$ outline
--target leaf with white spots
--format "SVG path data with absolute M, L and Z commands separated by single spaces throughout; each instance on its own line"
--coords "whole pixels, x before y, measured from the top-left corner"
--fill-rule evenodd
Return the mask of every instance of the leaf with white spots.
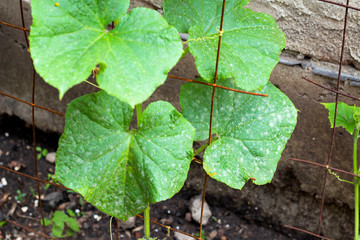
M 133 113 L 132 108 L 128 105 L 102 91 L 83 96 L 71 102 L 67 108 L 65 130 L 60 139 L 56 159 L 56 177 L 67 187 L 79 192 L 89 202 L 104 212 L 108 214 L 124 220 L 141 212 L 146 208 L 147 204 L 165 200 L 171 197 L 180 190 L 186 179 L 193 153 L 192 146 L 195 130 L 187 120 L 182 117 L 170 103 L 164 102 L 151 103 L 143 113 L 138 129 L 128 130 Z
M 235 84 L 242 89 L 250 91 L 260 89 L 265 86 L 273 69 L 279 60 L 279 56 L 286 43 L 285 34 L 278 28 L 274 19 L 269 15 L 262 13 L 257 13 L 243 7 L 248 4 L 249 0 L 227 0 L 225 6 L 222 37 L 218 73 L 218 79 L 234 78 Z M 214 78 L 219 36 L 219 29 L 222 11 L 223 0 L 164 0 L 164 17 L 180 31 L 189 33 L 189 50 L 194 57 L 196 66 L 199 73 L 206 81 L 210 81 Z
M 182 44 L 177 30 L 168 24 L 159 13 L 154 10 L 143 8 L 135 8 L 126 14 L 130 0 L 31 0 L 33 22 L 30 35 L 30 49 L 36 70 L 43 77 L 46 82 L 59 90 L 60 98 L 73 86 L 82 82 L 88 78 L 98 64 L 97 81 L 100 87 L 108 93 L 133 106 L 144 101 L 166 80 L 167 74 L 176 63 L 182 54 Z M 108 29 L 108 24 L 115 20 L 119 21 L 113 30 Z
M 270 182 L 273 176 L 282 152 L 295 127 L 297 120 L 297 111 L 287 96 L 269 82 L 260 92 L 268 95 L 268 97 L 254 96 L 216 88 L 213 115 L 213 124 L 212 133 L 216 134 L 215 139 L 205 151 L 203 166 L 206 172 L 215 179 L 225 183 L 233 188 L 241 189 L 249 179 L 254 178 L 254 184 L 264 184 Z M 207 86 L 189 83 L 182 86 L 180 94 L 180 100 L 183 116 L 191 122 L 196 129 L 196 140 L 201 141 L 208 138 L 212 90 Z M 235 88 L 233 79 L 218 80 L 218 85 Z

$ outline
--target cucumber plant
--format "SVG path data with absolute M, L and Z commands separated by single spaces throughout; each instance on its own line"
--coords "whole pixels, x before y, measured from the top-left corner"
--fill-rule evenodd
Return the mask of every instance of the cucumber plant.
M 56 178 L 66 186 L 80 193 L 88 201 L 105 213 L 124 220 L 145 210 L 145 238 L 150 238 L 148 204 L 169 199 L 181 189 L 186 179 L 190 164 L 194 156 L 205 149 L 203 166 L 208 175 L 238 190 L 251 178 L 255 184 L 264 184 L 271 181 L 282 152 L 296 125 L 297 112 L 290 100 L 268 81 L 271 71 L 278 61 L 280 52 L 285 46 L 285 36 L 278 28 L 273 18 L 263 13 L 257 13 L 245 8 L 249 0 L 228 0 L 224 12 L 224 27 L 221 32 L 218 28 L 221 16 L 222 0 L 207 1 L 203 0 L 163 0 L 164 18 L 152 9 L 136 8 L 127 13 L 130 0 L 32 0 L 33 23 L 30 35 L 30 49 L 35 68 L 45 81 L 59 90 L 60 98 L 73 86 L 86 80 L 90 74 L 95 72 L 97 83 L 101 91 L 80 97 L 69 103 L 65 118 L 65 130 L 59 141 L 56 160 Z M 222 89 L 216 89 L 213 128 L 216 136 L 209 146 L 205 145 L 193 152 L 193 142 L 205 140 L 209 131 L 211 89 L 206 86 L 187 83 L 181 88 L 180 101 L 182 109 L 181 114 L 169 103 L 160 101 L 151 104 L 142 112 L 141 105 L 165 80 L 168 72 L 180 58 L 190 52 L 194 56 L 196 67 L 201 77 L 198 81 L 211 82 L 214 77 L 218 38 L 221 34 L 223 40 L 219 62 L 218 85 L 266 94 L 270 97 L 246 95 Z M 178 32 L 189 33 L 188 47 L 184 51 Z M 138 129 L 128 129 L 136 105 Z M 108 26 L 112 21 L 116 27 L 111 30 Z
M 343 102 L 339 102 L 338 105 L 336 119 L 336 127 L 342 127 L 353 136 L 353 172 L 355 175 L 359 175 L 360 169 L 357 162 L 357 144 L 359 136 L 360 124 L 360 107 L 350 106 Z M 354 231 L 354 240 L 359 240 L 359 190 L 360 180 L 358 177 L 354 177 L 354 181 L 352 182 L 344 180 L 338 178 L 339 180 L 350 183 L 354 185 L 354 214 L 355 218 Z M 321 103 L 329 112 L 328 118 L 331 124 L 331 128 L 334 128 L 335 108 L 335 103 Z

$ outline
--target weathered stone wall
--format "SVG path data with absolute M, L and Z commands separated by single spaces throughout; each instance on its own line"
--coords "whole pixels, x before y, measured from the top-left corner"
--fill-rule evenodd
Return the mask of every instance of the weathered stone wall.
M 305 76 L 329 87 L 335 87 L 336 80 L 313 74 L 321 68 L 336 73 L 336 66 L 318 60 L 338 63 L 342 35 L 344 9 L 314 0 L 301 0 L 293 1 L 287 0 L 269 1 L 253 0 L 249 6 L 252 10 L 267 12 L 273 16 L 287 36 L 287 48 L 281 62 L 294 66 L 278 64 L 275 68 L 270 80 L 284 92 L 292 100 L 299 111 L 298 124 L 285 150 L 272 183 L 262 186 L 256 186 L 249 183 L 240 191 L 231 189 L 220 183 L 212 180 L 208 184 L 208 198 L 211 204 L 223 204 L 249 219 L 265 223 L 286 224 L 316 231 L 324 169 L 291 161 L 288 158 L 295 157 L 322 163 L 326 162 L 330 141 L 331 130 L 326 111 L 319 103 L 334 101 L 335 95 L 304 81 L 300 77 Z M 0 25 L 0 91 L 13 95 L 27 101 L 31 101 L 32 83 L 32 71 L 31 62 L 22 31 Z M 352 186 L 338 181 L 333 176 L 329 176 L 327 187 L 324 215 L 323 234 L 334 239 L 351 239 L 353 222 L 352 211 L 353 207 Z M 62 101 L 58 101 L 58 92 L 37 76 L 35 103 L 65 113 L 67 103 L 80 95 L 97 90 L 84 82 L 70 90 Z M 350 9 L 345 60 L 349 65 L 344 67 L 348 74 L 359 77 L 360 73 L 353 66 L 359 67 L 360 59 L 360 15 Z M 339 129 L 336 134 L 336 142 L 331 165 L 351 172 L 352 138 L 344 131 Z M 146 103 L 158 100 L 170 101 L 176 108 L 180 109 L 178 96 L 182 82 L 178 80 L 168 79 L 166 83 L 158 89 Z M 0 95 L 0 114 L 5 113 L 16 115 L 31 124 L 31 107 Z M 63 132 L 64 118 L 42 110 L 36 110 L 36 126 L 43 130 Z M 0 0 L 0 16 L 3 21 L 20 26 L 21 22 L 18 3 L 11 0 Z M 191 56 L 186 56 L 172 69 L 171 74 L 194 79 L 197 73 Z M 200 191 L 203 185 L 203 174 L 200 166 L 194 163 L 185 188 Z M 153 8 L 161 12 L 161 0 L 141 0 L 131 2 L 133 7 L 140 6 Z M 345 92 L 359 97 L 359 87 L 351 87 L 358 81 L 355 79 L 341 82 L 341 89 Z M 31 22 L 29 2 L 24 0 L 27 29 Z M 255 219 L 245 213 L 252 211 L 257 213 Z M 340 97 L 340 101 L 351 103 L 348 99 Z M 340 177 L 350 179 L 346 175 Z M 358 2 L 353 5 L 360 7 Z
M 267 13 L 274 17 L 280 27 L 287 36 L 287 45 L 286 49 L 297 52 L 316 59 L 335 63 L 339 63 L 343 29 L 344 25 L 345 8 L 315 0 L 272 0 L 268 1 L 260 0 L 252 0 L 248 7 L 253 10 Z M 360 11 L 349 10 L 346 40 L 347 41 L 344 53 L 344 61 L 355 66 L 360 69 Z M 360 1 L 350 1 L 350 5 L 360 8 Z

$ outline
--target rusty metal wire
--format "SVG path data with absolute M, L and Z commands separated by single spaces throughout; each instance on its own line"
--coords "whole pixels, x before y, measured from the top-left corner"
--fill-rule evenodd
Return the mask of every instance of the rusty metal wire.
M 263 94 L 251 92 L 244 91 L 236 89 L 226 87 L 218 85 L 215 82 L 214 84 L 203 82 L 198 81 L 181 77 L 176 76 L 172 75 L 168 75 L 169 78 L 171 78 L 185 81 L 195 83 L 204 85 L 209 86 L 216 87 L 214 88 L 219 88 L 240 93 L 242 93 L 246 94 L 259 96 L 268 97 L 268 95 L 267 94 Z
M 314 81 L 309 79 L 305 77 L 303 77 L 301 78 L 313 84 L 329 91 L 346 97 L 356 100 L 360 101 L 360 98 L 347 94 L 343 93 L 340 91 L 335 90 L 327 87 Z
M 350 172 L 343 170 L 331 167 L 330 166 L 321 164 L 314 162 L 306 160 L 299 159 L 295 158 L 290 158 L 290 160 L 291 160 L 304 163 L 315 165 L 323 168 L 330 169 L 330 170 L 339 172 L 343 173 L 347 175 L 350 175 L 355 177 L 359 177 L 360 179 L 360 176 Z
M 33 61 L 31 59 L 32 65 L 33 74 L 32 79 L 32 123 L 33 143 L 34 164 L 35 168 L 35 177 L 38 178 L 38 166 L 37 157 L 36 146 L 37 148 L 36 139 L 35 118 L 35 107 L 33 106 L 35 103 L 35 93 L 36 73 L 35 68 L 33 64 Z M 39 208 L 41 216 L 43 232 L 46 234 L 45 221 L 43 208 L 43 204 L 41 200 L 41 194 L 40 190 L 39 181 L 36 180 L 37 191 L 39 202 Z M 22 27 L 25 28 L 25 21 L 23 8 L 22 4 L 22 0 L 19 0 L 20 10 L 22 23 Z M 23 31 L 27 47 L 29 50 L 29 42 L 27 34 L 27 31 Z M 47 237 L 44 238 L 48 239 Z
M 30 175 L 19 172 L 16 171 L 5 167 L 0 165 L 0 169 L 2 169 L 6 171 L 11 172 L 18 175 L 31 179 L 47 184 L 49 184 L 57 187 L 62 188 L 66 190 L 70 190 L 73 191 L 73 190 L 62 185 L 58 184 L 45 180 L 41 179 L 37 177 L 34 177 Z
M 30 32 L 28 29 L 24 28 L 14 25 L 10 24 L 0 20 L 0 24 L 1 24 L 14 28 L 25 31 Z
M 222 8 L 222 12 L 221 16 L 220 25 L 218 44 L 217 52 L 216 63 L 214 78 L 214 84 L 212 93 L 211 106 L 210 115 L 209 134 L 208 145 L 210 146 L 212 138 L 212 132 L 213 116 L 214 102 L 215 98 L 216 86 L 220 56 L 221 42 L 223 30 L 223 24 L 226 1 L 227 0 L 223 0 Z M 208 176 L 206 172 L 205 175 L 203 189 L 202 198 L 200 223 L 200 227 L 199 234 L 201 240 L 202 238 L 203 216 L 205 199 L 207 184 L 207 182 Z
M 41 236 L 48 239 L 54 239 L 56 240 L 56 238 L 54 238 L 45 234 L 44 234 L 40 232 L 38 232 L 30 228 L 19 224 L 11 220 L 7 219 L 5 219 L 5 221 L 12 224 L 17 226 L 30 232 L 32 232 L 38 235 L 39 236 Z
M 344 173 L 350 175 L 356 175 L 349 172 L 342 170 L 330 167 L 332 152 L 334 146 L 335 140 L 335 126 L 332 131 L 331 142 L 328 155 L 327 164 L 325 165 L 320 164 L 305 160 L 298 159 L 294 158 L 290 159 L 296 161 L 315 165 L 320 166 L 326 168 L 324 175 L 322 190 L 321 195 L 321 203 L 317 230 L 318 234 L 314 234 L 310 232 L 303 229 L 298 228 L 289 226 L 286 227 L 312 235 L 323 239 L 327 239 L 327 238 L 320 236 L 321 229 L 322 217 L 323 213 L 327 178 L 329 173 L 328 169 Z M 338 73 L 337 86 L 336 90 L 328 88 L 309 79 L 302 77 L 303 79 L 308 81 L 320 87 L 332 92 L 336 93 L 336 101 L 335 108 L 334 121 L 333 125 L 336 126 L 336 122 L 337 108 L 339 100 L 339 94 L 359 101 L 359 98 L 346 94 L 342 93 L 340 90 L 340 81 L 342 69 L 343 61 L 344 50 L 346 37 L 346 31 L 348 19 L 348 10 L 352 9 L 360 11 L 360 9 L 353 7 L 349 5 L 349 0 L 347 0 L 346 5 L 337 3 L 332 1 L 324 0 L 319 0 L 317 1 L 325 2 L 336 5 L 341 6 L 346 8 L 345 13 L 343 33 L 341 49 L 339 67 Z
M 345 44 L 346 34 L 346 30 L 348 18 L 348 8 L 346 8 L 345 13 L 345 18 L 343 32 L 343 36 L 341 50 L 339 66 L 339 70 L 337 84 L 336 91 L 340 91 L 340 85 L 343 60 Z M 319 217 L 318 224 L 318 233 L 320 236 L 321 228 L 322 218 L 324 206 L 325 196 L 327 178 L 329 173 L 326 169 L 324 176 L 322 191 L 321 196 L 322 196 L 321 200 L 321 204 Z M 335 141 L 335 136 L 336 128 L 334 127 L 332 132 L 331 143 L 329 151 L 327 163 L 326 165 L 329 166 L 331 161 L 332 153 Z M 339 95 L 340 94 L 336 93 L 336 100 L 335 104 L 334 121 L 333 126 L 336 126 L 337 112 L 338 109 Z M 349 0 L 347 0 L 347 5 L 349 5 Z
M 309 235 L 314 236 L 321 239 L 327 240 L 331 240 L 332 239 L 316 234 L 309 231 L 304 230 L 302 229 L 287 225 L 284 225 L 284 227 L 295 230 L 305 233 Z
M 23 100 L 19 98 L 13 96 L 0 91 L 0 95 L 4 95 L 5 96 L 13 99 L 17 101 L 22 102 L 31 106 L 37 108 L 51 112 L 62 116 L 65 116 L 65 114 L 61 113 L 51 109 L 40 106 Z
M 339 6 L 344 7 L 346 8 L 355 10 L 360 11 L 360 8 L 354 7 L 349 5 L 349 4 L 348 2 L 345 6 L 345 4 L 341 4 L 333 1 L 325 0 L 317 0 L 323 2 L 328 3 Z
M 171 227 L 160 223 L 153 220 L 151 220 L 149 221 L 160 226 L 171 230 L 172 231 L 180 233 L 189 237 L 191 237 L 195 239 L 201 240 L 201 237 L 199 237 L 199 238 L 195 236 L 179 230 L 177 229 L 175 229 Z M 137 217 L 142 218 L 140 219 L 144 220 L 144 217 L 140 215 L 137 215 Z

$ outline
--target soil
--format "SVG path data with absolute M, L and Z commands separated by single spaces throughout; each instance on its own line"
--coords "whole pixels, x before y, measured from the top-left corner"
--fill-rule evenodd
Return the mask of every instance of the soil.
M 40 222 L 41 216 L 37 196 L 37 186 L 36 181 L 0 168 L 0 177 L 3 181 L 0 185 L 0 222 L 7 219 L 38 232 L 43 232 Z M 265 239 L 276 240 L 309 239 L 314 239 L 289 230 L 284 233 L 283 228 L 267 222 L 250 222 L 241 217 L 242 215 L 216 205 L 211 202 L 210 206 L 212 213 L 212 217 L 209 222 L 203 229 L 208 240 L 240 240 L 244 239 L 253 240 Z M 110 216 L 102 213 L 90 204 L 83 200 L 79 194 L 54 186 L 47 187 L 44 183 L 39 183 L 42 198 L 56 195 L 54 204 L 43 200 L 45 218 L 51 218 L 56 210 L 65 212 L 70 208 L 76 215 L 76 220 L 80 227 L 80 231 L 73 236 L 64 239 L 110 239 Z M 32 127 L 17 118 L 4 115 L 0 117 L 0 165 L 31 176 L 35 176 L 34 157 L 32 135 Z M 195 195 L 189 189 L 181 191 L 170 200 L 151 205 L 151 218 L 156 221 L 188 233 L 194 234 L 199 232 L 199 224 L 185 217 L 188 212 L 189 200 Z M 44 239 L 35 233 L 8 222 L 0 228 L 0 239 Z M 46 133 L 36 130 L 37 145 L 51 153 L 56 151 L 59 135 L 54 133 Z M 119 228 L 119 239 L 136 239 L 143 236 L 143 221 L 138 216 L 134 226 L 128 229 Z M 42 179 L 48 179 L 55 170 L 55 165 L 45 160 L 42 156 L 40 160 L 36 160 L 38 164 L 38 176 Z M 169 237 L 167 229 L 152 223 L 151 234 L 161 239 L 175 239 L 172 230 Z M 113 239 L 116 239 L 116 223 L 112 220 Z M 46 227 L 46 234 L 52 236 L 52 225 Z M 250 211 L 243 214 L 257 214 Z M 27 194 L 21 199 L 21 193 Z

